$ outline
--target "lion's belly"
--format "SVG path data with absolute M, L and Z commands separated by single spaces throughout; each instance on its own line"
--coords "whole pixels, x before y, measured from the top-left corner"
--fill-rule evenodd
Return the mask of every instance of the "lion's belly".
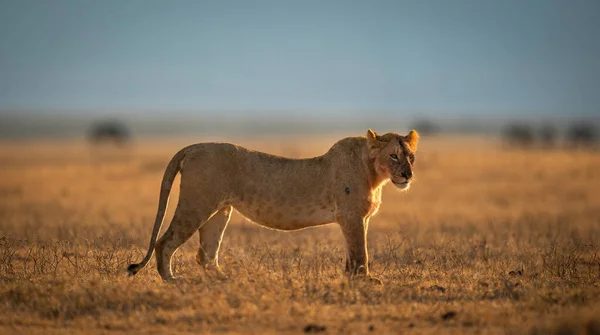
M 258 204 L 238 203 L 233 205 L 242 215 L 256 223 L 272 229 L 289 230 L 295 230 L 334 222 L 336 218 L 334 214 L 335 210 L 332 204 L 301 203 L 285 206 L 272 204 L 266 201 L 264 204 L 256 205 Z

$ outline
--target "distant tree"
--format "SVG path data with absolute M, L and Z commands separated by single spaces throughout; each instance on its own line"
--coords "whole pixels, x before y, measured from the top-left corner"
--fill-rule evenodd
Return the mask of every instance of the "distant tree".
M 514 123 L 507 126 L 504 131 L 503 135 L 508 144 L 523 147 L 528 147 L 532 145 L 534 141 L 534 132 L 531 126 L 523 124 L 518 124 Z
M 430 120 L 423 119 L 421 120 L 417 120 L 411 127 L 411 129 L 415 129 L 416 130 L 423 135 L 434 135 L 440 132 L 440 127 L 432 121 Z
M 107 120 L 103 121 L 98 121 L 92 124 L 88 132 L 88 138 L 92 144 L 106 143 L 112 143 L 120 146 L 124 144 L 130 140 L 131 136 L 129 129 L 122 123 L 116 120 Z
M 549 124 L 544 124 L 539 130 L 539 137 L 542 145 L 546 147 L 552 147 L 556 144 L 557 136 L 558 135 L 557 130 L 553 125 Z
M 566 138 L 568 142 L 572 145 L 577 146 L 592 146 L 595 142 L 597 138 L 596 128 L 593 125 L 585 123 L 578 123 L 574 124 L 568 129 Z

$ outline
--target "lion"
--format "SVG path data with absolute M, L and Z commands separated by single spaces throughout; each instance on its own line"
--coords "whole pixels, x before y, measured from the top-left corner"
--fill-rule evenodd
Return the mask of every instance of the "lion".
M 251 150 L 230 143 L 199 143 L 184 148 L 177 152 L 168 164 L 162 180 L 158 209 L 148 251 L 143 260 L 128 267 L 129 274 L 134 275 L 148 264 L 155 250 L 158 273 L 166 282 L 175 281 L 171 266 L 173 254 L 198 230 L 200 243 L 196 261 L 206 269 L 212 268 L 222 275 L 218 262 L 219 248 L 233 208 L 251 221 L 268 228 L 285 231 L 296 230 L 333 223 L 338 223 L 344 235 L 346 252 L 345 269 L 351 277 L 360 276 L 379 281 L 370 275 L 368 267 L 367 234 L 369 219 L 376 214 L 381 203 L 381 189 L 390 180 L 398 189 L 407 190 L 414 179 L 413 169 L 419 136 L 414 129 L 405 136 L 394 133 L 379 135 L 369 129 L 365 136 L 343 138 L 333 145 L 324 155 L 306 159 L 292 159 Z M 160 239 L 156 241 L 163 221 L 171 188 L 175 177 L 180 171 L 181 177 L 179 200 L 171 224 Z

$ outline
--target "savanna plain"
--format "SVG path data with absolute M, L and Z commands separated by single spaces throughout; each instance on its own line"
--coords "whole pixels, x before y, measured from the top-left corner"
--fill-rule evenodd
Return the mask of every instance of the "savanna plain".
M 140 261 L 147 249 L 156 212 L 160 183 L 166 163 L 180 147 L 196 142 L 225 141 L 288 157 L 311 157 L 324 153 L 338 138 L 360 134 L 261 138 L 203 137 L 172 139 L 139 139 L 122 148 L 94 147 L 81 140 L 0 142 L 0 333 L 241 333 L 339 333 L 343 334 L 390 333 L 441 334 L 447 333 L 548 334 L 600 334 L 600 152 L 567 147 L 526 149 L 510 147 L 494 139 L 446 136 L 421 139 L 415 167 L 416 179 L 408 193 L 385 185 L 381 210 L 370 222 L 368 240 L 371 271 L 384 285 L 347 278 L 344 273 L 344 250 L 341 232 L 335 224 L 293 232 L 266 230 L 234 213 L 220 249 L 220 265 L 228 280 L 205 273 L 195 262 L 199 236 L 194 236 L 174 255 L 174 273 L 187 281 L 176 284 L 163 283 L 153 261 L 134 277 L 127 276 L 127 265 Z M 178 195 L 177 178 L 163 231 L 168 224 Z

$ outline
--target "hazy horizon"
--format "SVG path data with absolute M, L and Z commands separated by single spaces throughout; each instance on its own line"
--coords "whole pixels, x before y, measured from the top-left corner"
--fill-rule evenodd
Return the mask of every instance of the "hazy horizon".
M 36 114 L 24 115 L 14 114 L 4 115 L 0 124 L 0 139 L 24 139 L 79 138 L 86 135 L 93 125 L 105 122 L 116 122 L 129 129 L 134 138 L 141 138 L 158 136 L 181 137 L 199 137 L 220 135 L 225 137 L 242 135 L 246 136 L 293 135 L 327 134 L 362 135 L 369 127 L 381 132 L 393 131 L 403 133 L 412 129 L 423 130 L 428 121 L 442 133 L 453 134 L 476 134 L 488 136 L 499 136 L 508 125 L 521 124 L 537 129 L 543 126 L 553 125 L 562 137 L 569 127 L 583 123 L 600 129 L 600 117 L 596 116 L 575 117 L 567 116 L 481 116 L 477 117 L 469 116 L 460 117 L 454 116 L 430 117 L 415 113 L 384 115 L 379 114 L 345 115 L 341 117 L 333 114 L 315 115 L 279 114 L 275 115 L 267 114 L 258 115 L 250 113 L 233 116 L 220 116 L 216 114 L 198 115 L 165 114 L 155 115 L 127 114 L 98 114 L 81 113 L 72 115 L 49 114 L 45 115 Z

